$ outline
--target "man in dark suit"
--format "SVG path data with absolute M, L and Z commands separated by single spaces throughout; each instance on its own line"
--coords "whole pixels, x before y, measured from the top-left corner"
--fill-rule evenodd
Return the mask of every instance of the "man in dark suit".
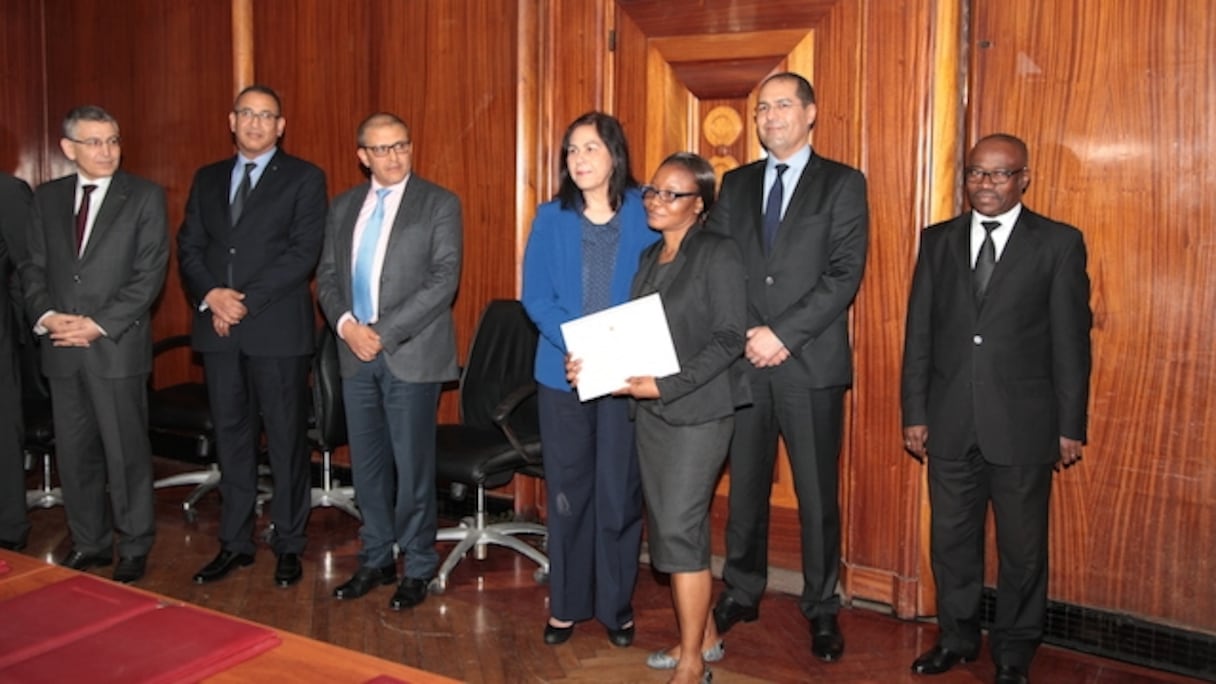
M 999 568 L 995 619 L 989 634 L 999 684 L 1024 683 L 1044 626 L 1048 575 L 1048 506 L 1054 467 L 1076 464 L 1086 435 L 1091 320 L 1085 246 L 1080 231 L 1031 212 L 1020 201 L 1030 179 L 1026 145 L 1014 136 L 999 134 L 981 139 L 970 152 L 963 177 L 972 211 L 924 230 L 909 301 L 902 382 L 902 401 L 905 447 L 927 466 L 932 515 L 930 552 L 941 635 L 936 646 L 913 662 L 913 672 L 936 675 L 977 656 L 981 641 L 979 617 L 984 575 L 984 524 L 989 501 L 995 514 Z
M 375 586 L 396 582 L 393 544 L 405 555 L 403 578 L 388 605 L 395 611 L 421 604 L 437 568 L 435 479 L 436 412 L 441 383 L 458 377 L 451 306 L 459 283 L 462 243 L 461 205 L 456 195 L 412 173 L 412 141 L 409 127 L 396 115 L 380 113 L 367 118 L 359 127 L 357 156 L 372 178 L 336 197 L 328 218 L 324 249 L 317 275 L 320 305 L 342 341 L 339 352 L 355 490 L 362 516 L 360 566 L 350 579 L 333 591 L 337 599 L 361 598 Z
M 21 267 L 25 302 L 36 333 L 50 337 L 42 342 L 42 369 L 50 384 L 58 466 L 73 548 L 60 563 L 78 571 L 113 562 L 114 529 L 118 532 L 117 548 L 120 559 L 113 576 L 119 582 L 134 582 L 143 576 L 155 533 L 151 454 L 147 431 L 147 378 L 152 366 L 151 309 L 163 286 L 170 250 L 163 188 L 120 170 L 121 140 L 117 121 L 101 107 L 85 106 L 71 110 L 64 119 L 61 147 L 66 157 L 75 163 L 78 173 L 40 185 L 35 193 L 26 237 L 28 254 Z
M 308 284 L 321 249 L 327 203 L 325 176 L 318 167 L 283 152 L 277 144 L 286 127 L 279 98 L 272 89 L 257 84 L 241 90 L 228 117 L 239 154 L 199 169 L 194 179 L 178 239 L 179 261 L 185 289 L 196 305 L 193 327 L 193 347 L 203 355 L 221 475 L 220 553 L 193 577 L 197 583 L 213 582 L 254 561 L 253 538 L 261 428 L 264 424 L 274 487 L 270 516 L 275 530 L 271 545 L 277 556 L 274 582 L 283 588 L 300 580 L 310 497 L 309 451 L 306 438 L 308 395 L 307 379 L 314 342 L 314 308 Z
M 31 191 L 24 181 L 5 173 L 0 175 L 0 548 L 16 550 L 24 547 L 30 526 L 26 513 L 24 458 L 22 440 L 23 426 L 20 377 L 16 363 L 15 348 L 17 318 L 15 306 L 21 306 L 20 285 L 15 272 L 25 250 L 24 234 L 28 220 Z
M 758 134 L 769 157 L 727 173 L 709 227 L 733 236 L 741 249 L 747 273 L 748 327 L 744 358 L 738 362 L 751 385 L 755 405 L 738 410 L 730 458 L 730 487 L 724 577 L 727 586 L 713 612 L 720 633 L 739 622 L 755 620 L 766 583 L 771 483 L 779 433 L 785 439 L 798 499 L 804 584 L 800 608 L 811 624 L 812 653 L 824 661 L 835 661 L 844 650 L 837 620 L 841 528 L 838 498 L 838 460 L 843 422 L 843 397 L 853 378 L 847 313 L 861 280 L 867 250 L 868 216 L 865 179 L 859 171 L 815 154 L 806 139 L 818 115 L 812 87 L 802 76 L 787 72 L 770 76 L 759 89 L 755 115 Z

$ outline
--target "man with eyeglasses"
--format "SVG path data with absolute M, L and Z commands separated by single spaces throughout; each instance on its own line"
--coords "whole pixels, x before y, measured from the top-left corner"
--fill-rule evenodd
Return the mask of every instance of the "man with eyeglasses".
M 163 286 L 170 251 L 164 190 L 158 185 L 120 170 L 121 140 L 116 118 L 98 106 L 82 106 L 69 111 L 63 122 L 62 153 L 76 165 L 77 173 L 45 183 L 35 191 L 27 233 L 27 257 L 20 269 L 27 310 L 41 341 L 42 370 L 50 385 L 57 460 L 72 546 L 60 564 L 78 570 L 111 565 L 117 547 L 116 581 L 127 583 L 143 578 L 155 534 L 151 449 L 147 432 L 147 379 L 152 367 L 151 309 Z
M 306 436 L 309 395 L 307 381 L 314 344 L 314 305 L 308 284 L 320 254 L 327 203 L 325 174 L 316 166 L 285 152 L 277 145 L 286 125 L 278 95 L 265 85 L 252 85 L 241 91 L 227 117 L 238 154 L 202 168 L 195 175 L 178 238 L 178 256 L 185 290 L 195 304 L 192 344 L 203 357 L 211 413 L 215 425 L 222 501 L 218 555 L 193 576 L 196 583 L 214 582 L 255 561 L 254 516 L 258 490 L 258 457 L 263 426 L 273 481 L 270 515 L 274 530 L 270 543 L 277 558 L 273 582 L 283 588 L 301 579 L 306 524 L 310 510 L 310 460 Z
M 360 598 L 376 587 L 397 582 L 394 544 L 404 556 L 403 577 L 388 604 L 395 611 L 421 604 L 439 564 L 434 546 L 437 527 L 435 489 L 436 412 L 441 383 L 458 378 L 452 306 L 459 281 L 462 251 L 462 221 L 460 200 L 451 192 L 412 173 L 412 133 L 404 121 L 390 113 L 376 113 L 364 120 L 358 128 L 356 155 L 371 179 L 337 196 L 330 211 L 321 263 L 317 271 L 318 296 L 323 312 L 342 342 L 338 346 L 354 483 L 363 520 L 359 567 L 351 578 L 332 592 L 337 599 Z
M 1086 433 L 1091 318 L 1085 244 L 1079 230 L 1035 213 L 1021 203 L 1030 181 L 1026 143 L 1016 137 L 999 133 L 982 138 L 969 153 L 963 176 L 971 211 L 924 230 L 909 300 L 902 378 L 903 435 L 905 448 L 928 467 L 931 526 L 930 557 L 937 589 L 938 643 L 912 663 L 912 672 L 933 676 L 976 658 L 981 644 L 980 611 L 984 577 L 985 516 L 991 502 L 996 524 L 999 567 L 995 617 L 988 636 L 998 684 L 1027 683 L 1030 663 L 1043 632 L 1047 600 L 1049 499 L 1054 470 L 1078 463 Z
M 744 257 L 748 306 L 747 343 L 737 368 L 751 383 L 754 405 L 739 409 L 729 459 L 730 484 L 724 577 L 726 586 L 712 613 L 721 634 L 739 622 L 755 621 L 767 581 L 769 504 L 779 434 L 784 438 L 798 501 L 804 586 L 799 607 L 810 623 L 812 654 L 824 661 L 838 661 L 845 645 L 838 625 L 841 524 L 838 500 L 838 461 L 843 425 L 843 398 L 852 381 L 852 359 L 847 314 L 861 281 L 867 251 L 868 215 L 865 178 L 858 170 L 820 156 L 807 142 L 818 113 L 813 88 L 804 77 L 788 71 L 770 76 L 759 87 L 755 116 L 758 135 L 769 156 L 725 174 L 719 200 L 710 214 L 709 228 L 734 236 Z

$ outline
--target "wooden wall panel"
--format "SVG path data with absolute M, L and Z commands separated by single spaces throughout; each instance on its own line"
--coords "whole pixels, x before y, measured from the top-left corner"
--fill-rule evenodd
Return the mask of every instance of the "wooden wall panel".
M 43 89 L 43 54 L 31 44 L 31 38 L 42 34 L 42 0 L 7 0 L 0 11 L 0 81 L 6 85 L 0 89 L 0 170 L 22 178 L 32 185 L 43 179 L 46 173 L 44 144 L 45 126 L 42 95 Z
M 1080 227 L 1086 235 L 1095 319 L 1089 441 L 1082 464 L 1057 476 L 1053 501 L 1051 594 L 1055 598 L 1216 632 L 1216 554 L 1216 458 L 1216 357 L 1211 350 L 1216 327 L 1216 254 L 1211 237 L 1216 217 L 1211 191 L 1216 143 L 1216 7 L 1203 1 L 1080 0 L 1036 5 L 1036 12 L 998 3 L 975 3 L 973 21 L 970 138 L 1000 130 L 1020 135 L 1029 143 L 1032 180 L 1025 200 L 1028 207 Z

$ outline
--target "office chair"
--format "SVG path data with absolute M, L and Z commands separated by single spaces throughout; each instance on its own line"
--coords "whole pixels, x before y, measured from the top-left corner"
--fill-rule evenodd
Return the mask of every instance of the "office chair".
M 323 486 L 311 488 L 311 507 L 335 507 L 361 520 L 361 515 L 357 507 L 354 487 L 342 485 L 334 478 L 332 470 L 332 455 L 335 450 L 348 442 L 336 334 L 324 324 L 318 332 L 314 358 L 312 384 L 313 414 L 308 435 L 311 448 L 322 453 L 321 476 Z
M 478 560 L 484 559 L 489 545 L 505 546 L 531 559 L 539 566 L 534 576 L 538 582 L 546 581 L 550 564 L 544 552 L 520 539 L 519 535 L 539 535 L 543 548 L 548 532 L 542 524 L 518 521 L 488 523 L 486 509 L 486 490 L 505 486 L 518 473 L 543 478 L 533 368 L 538 333 L 517 300 L 495 300 L 488 304 L 479 321 L 460 380 L 460 423 L 438 425 L 437 442 L 437 472 L 439 479 L 450 483 L 454 494 L 468 487 L 476 488 L 475 515 L 463 519 L 458 527 L 439 529 L 436 541 L 456 541 L 431 584 L 431 592 L 443 593 L 453 568 L 473 549 Z

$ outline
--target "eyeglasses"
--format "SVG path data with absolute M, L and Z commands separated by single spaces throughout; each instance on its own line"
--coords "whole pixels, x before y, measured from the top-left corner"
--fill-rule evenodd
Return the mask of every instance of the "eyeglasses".
M 269 111 L 257 111 L 247 108 L 243 108 L 234 111 L 238 118 L 248 121 L 256 119 L 264 123 L 268 123 L 279 118 L 280 114 Z
M 664 203 L 670 204 L 680 199 L 699 195 L 699 192 L 679 192 L 663 189 L 659 189 L 653 186 L 647 185 L 641 187 L 641 193 L 643 201 L 648 201 L 657 197 Z
M 391 151 L 402 155 L 409 147 L 412 141 L 400 141 L 387 145 L 365 146 L 361 148 L 367 150 L 373 157 L 386 157 Z
M 97 150 L 103 147 L 117 147 L 121 145 L 121 136 L 113 136 L 105 139 L 97 138 L 90 138 L 81 140 L 68 138 L 72 142 L 85 146 L 92 149 Z
M 754 111 L 757 116 L 763 115 L 773 111 L 783 114 L 788 112 L 799 104 L 787 99 L 783 99 L 773 103 L 769 103 L 765 102 L 757 104 Z
M 1000 185 L 1007 183 L 1015 176 L 1027 170 L 1028 166 L 1013 170 L 1001 169 L 987 170 L 976 167 L 968 167 L 964 169 L 964 177 L 967 182 L 972 183 L 978 183 L 985 179 L 990 180 L 993 184 Z

